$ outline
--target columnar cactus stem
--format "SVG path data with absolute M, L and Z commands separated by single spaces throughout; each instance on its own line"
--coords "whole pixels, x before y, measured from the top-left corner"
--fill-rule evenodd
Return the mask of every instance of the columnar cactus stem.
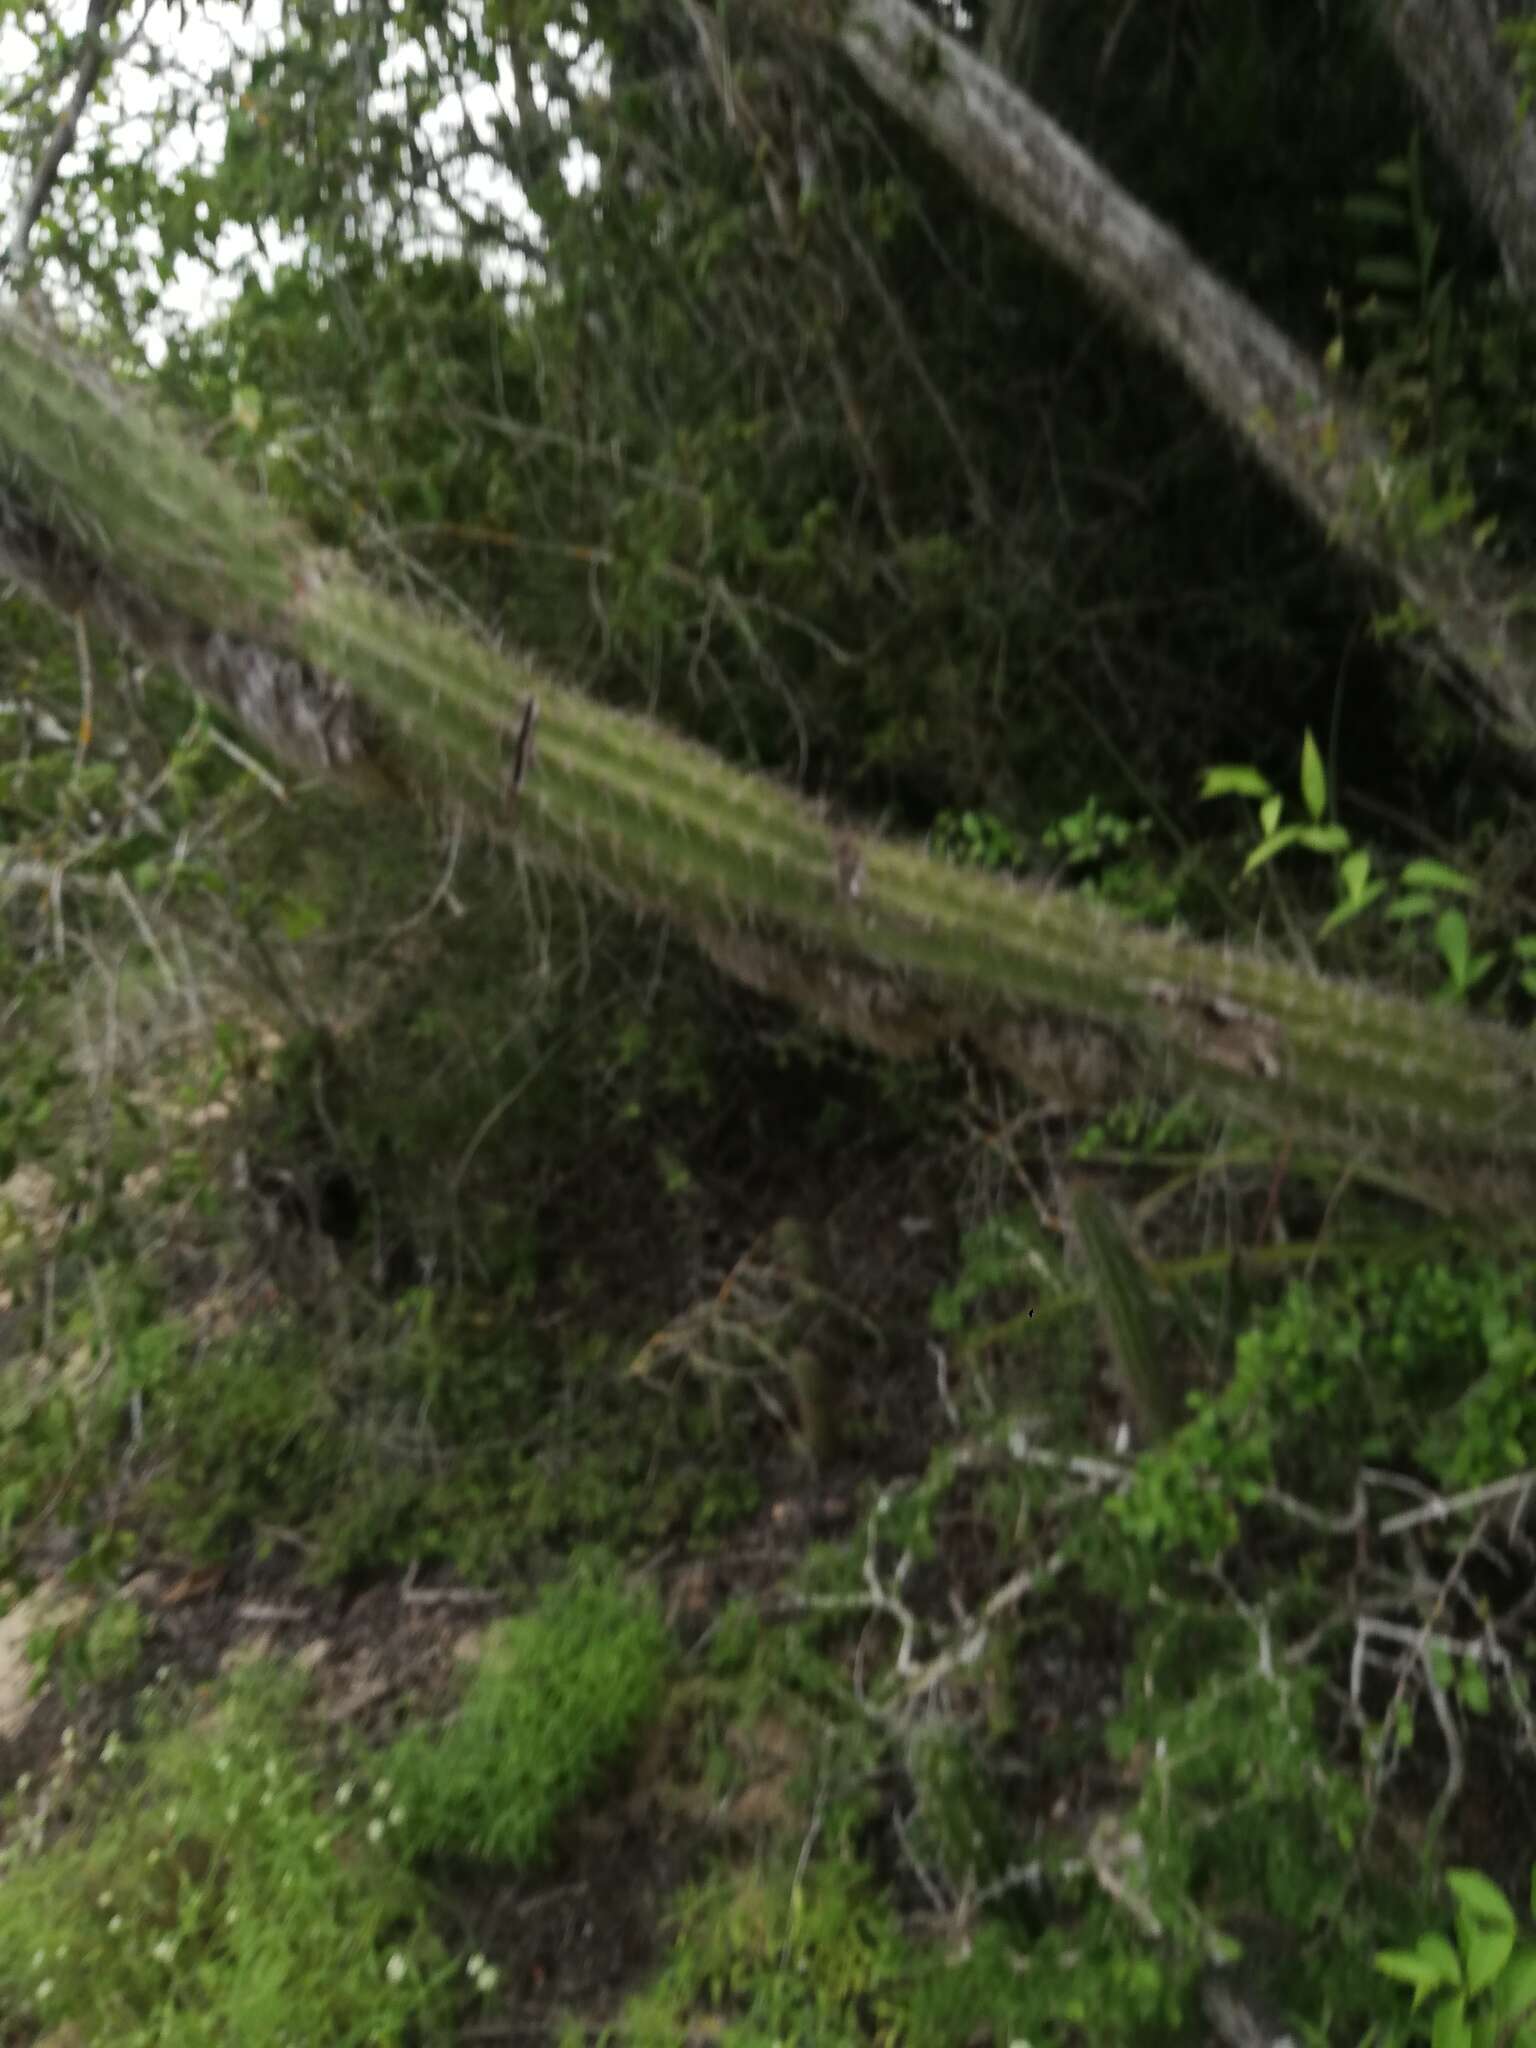
M 1065 1100 L 1123 1091 L 1136 1069 L 1193 1084 L 1275 1125 L 1428 1173 L 1467 1207 L 1527 1207 L 1536 1188 L 1536 1053 L 1526 1036 L 1463 1015 L 1316 976 L 1265 957 L 1132 928 L 1083 899 L 960 871 L 904 846 L 836 828 L 804 801 L 641 719 L 602 707 L 432 617 L 373 591 L 345 564 L 325 560 L 147 410 L 15 318 L 0 319 L 0 563 L 60 611 L 86 614 L 177 670 L 283 757 L 312 772 L 374 773 L 388 785 L 453 794 L 528 847 L 685 926 L 723 967 L 890 1051 L 913 1052 L 961 1038 Z

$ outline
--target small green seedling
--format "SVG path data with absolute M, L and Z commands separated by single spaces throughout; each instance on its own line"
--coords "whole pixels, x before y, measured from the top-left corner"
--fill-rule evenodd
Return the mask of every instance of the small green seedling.
M 1326 768 L 1310 729 L 1304 734 L 1299 785 L 1305 822 L 1285 822 L 1285 801 L 1256 767 L 1234 764 L 1207 768 L 1201 791 L 1202 800 L 1236 795 L 1259 803 L 1260 840 L 1245 860 L 1243 875 L 1247 877 L 1292 846 L 1333 860 L 1338 900 L 1317 931 L 1322 941 L 1390 896 L 1382 914 L 1394 923 L 1433 921 L 1433 937 L 1447 976 L 1435 999 L 1462 1003 L 1487 976 L 1500 958 L 1496 950 L 1475 951 L 1466 911 L 1453 898 L 1476 899 L 1477 883 L 1444 862 L 1424 857 L 1406 862 L 1394 882 L 1374 873 L 1372 853 L 1354 844 L 1346 827 L 1327 820 L 1328 784 Z M 1515 939 L 1509 950 L 1519 968 L 1517 979 L 1527 994 L 1536 995 L 1536 934 Z

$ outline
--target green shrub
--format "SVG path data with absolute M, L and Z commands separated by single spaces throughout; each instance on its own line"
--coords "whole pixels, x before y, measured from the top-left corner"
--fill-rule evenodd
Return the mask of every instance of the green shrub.
M 427 1924 L 424 1895 L 397 1862 L 387 1813 L 349 1812 L 348 1787 L 334 1797 L 297 1755 L 293 1740 L 301 1678 L 255 1665 L 227 1684 L 209 1713 L 190 1726 L 155 1725 L 141 1750 L 106 1751 L 110 1774 L 82 1797 L 67 1832 L 47 1847 L 27 1849 L 25 1830 L 12 1840 L 0 1889 L 0 2007 L 40 2029 L 74 2028 L 81 2040 L 137 2048 L 192 2048 L 237 2042 L 248 2048 L 302 2041 L 365 2045 L 442 2041 L 448 2013 L 449 1964 Z
M 412 1729 L 393 1747 L 386 1764 L 407 1816 L 402 1837 L 406 1849 L 533 1865 L 547 1853 L 560 1817 L 597 1784 L 658 1706 L 667 1662 L 668 1635 L 652 1605 L 632 1598 L 595 1567 L 546 1590 L 532 1613 L 493 1628 L 458 1717 L 440 1732 Z
M 1110 1519 L 1139 1547 L 1144 1562 L 1180 1553 L 1212 1561 L 1236 1541 L 1241 1513 L 1279 1484 L 1316 1503 L 1346 1506 L 1360 1461 L 1416 1467 L 1451 1491 L 1502 1479 L 1536 1461 L 1536 1335 L 1527 1306 L 1531 1269 L 1507 1271 L 1488 1261 L 1399 1268 L 1366 1266 L 1329 1284 L 1297 1283 L 1239 1339 L 1232 1377 L 1218 1395 L 1191 1397 L 1192 1418 L 1171 1440 L 1142 1459 L 1129 1488 L 1109 1505 Z

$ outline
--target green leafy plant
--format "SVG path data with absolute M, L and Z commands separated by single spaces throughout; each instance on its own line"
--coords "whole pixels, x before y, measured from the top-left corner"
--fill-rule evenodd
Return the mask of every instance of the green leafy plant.
M 1207 769 L 1202 783 L 1202 800 L 1235 796 L 1257 801 L 1260 838 L 1243 865 L 1244 879 L 1292 847 L 1329 858 L 1334 866 L 1338 901 L 1319 926 L 1317 937 L 1324 940 L 1389 896 L 1383 915 L 1395 923 L 1432 922 L 1433 939 L 1447 974 L 1438 999 L 1462 1002 L 1483 982 L 1500 957 L 1496 949 L 1475 950 L 1463 901 L 1477 898 L 1477 884 L 1446 863 L 1424 858 L 1408 861 L 1391 881 L 1374 874 L 1371 852 L 1356 845 L 1345 826 L 1326 820 L 1329 798 L 1326 768 L 1310 729 L 1304 735 L 1299 782 L 1304 818 L 1294 823 L 1285 821 L 1285 801 L 1256 767 L 1228 764 Z M 1514 939 L 1508 951 L 1518 966 L 1518 980 L 1527 993 L 1536 994 L 1536 934 Z
M 1016 871 L 1023 868 L 1027 860 L 1027 846 L 1003 821 L 991 812 L 974 810 L 957 811 L 945 810 L 939 813 L 932 828 L 931 843 L 936 851 L 958 864 L 994 873 Z
M 1078 811 L 1061 817 L 1042 834 L 1042 846 L 1062 857 L 1067 869 L 1101 861 L 1113 853 L 1122 853 L 1138 839 L 1150 832 L 1150 820 L 1143 818 L 1134 822 L 1100 807 L 1097 798 L 1091 795 Z
M 1179 891 L 1143 849 L 1152 829 L 1148 817 L 1132 820 L 1103 807 L 1092 794 L 1078 810 L 1058 818 L 1039 835 L 1040 856 L 1079 891 L 1129 915 L 1151 921 L 1165 920 L 1177 907 Z M 1033 866 L 1028 842 L 992 812 L 977 810 L 939 812 L 929 837 L 933 849 L 956 864 L 989 873 L 1024 874 Z
M 1425 1932 L 1412 1948 L 1379 1951 L 1374 1966 L 1383 1975 L 1413 1989 L 1412 2018 L 1393 2038 L 1400 2041 L 1430 2040 L 1433 2048 L 1536 2048 L 1536 1939 L 1520 1939 L 1516 1912 L 1500 1888 L 1479 1871 L 1461 1868 L 1446 1872 L 1446 1882 L 1455 1902 L 1454 1941 L 1439 1931 Z M 1536 1921 L 1536 1871 L 1533 1867 L 1530 1910 Z
M 1536 1340 L 1528 1310 L 1530 1271 L 1484 1261 L 1427 1262 L 1408 1268 L 1365 1265 L 1328 1283 L 1295 1283 L 1239 1337 L 1232 1374 L 1219 1392 L 1190 1395 L 1190 1417 L 1169 1442 L 1142 1456 L 1129 1485 L 1108 1504 L 1108 1520 L 1126 1530 L 1143 1560 L 1185 1552 L 1212 1562 L 1237 1539 L 1241 1518 L 1272 1486 L 1298 1484 L 1315 1504 L 1340 1505 L 1352 1486 L 1358 1458 L 1418 1464 L 1450 1491 L 1500 1481 L 1536 1458 Z M 1324 1455 L 1316 1424 L 1326 1415 L 1330 1455 Z

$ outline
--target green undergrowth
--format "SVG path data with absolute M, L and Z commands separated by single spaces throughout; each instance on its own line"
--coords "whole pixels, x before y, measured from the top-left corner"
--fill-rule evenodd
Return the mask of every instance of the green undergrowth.
M 846 1853 L 821 1857 L 802 1875 L 791 1852 L 692 1888 L 676 1903 L 673 1959 L 654 1984 L 627 2004 L 620 2025 L 602 2039 L 639 2048 L 673 2048 L 681 2039 L 708 2038 L 727 2048 L 775 2048 L 776 2043 L 890 2044 L 890 2048 L 941 2048 L 960 2039 L 1000 2044 L 1040 2003 L 1023 1991 L 1008 1943 L 987 1929 L 964 1953 L 946 1954 L 941 1939 L 915 1939 L 868 1866 Z
M 1237 1340 L 1235 1368 L 1219 1392 L 1191 1396 L 1189 1418 L 1173 1442 L 1146 1456 L 1113 1511 L 1148 1560 L 1183 1551 L 1212 1562 L 1237 1541 L 1242 1514 L 1276 1488 L 1291 1488 L 1317 1508 L 1348 1509 L 1361 1461 L 1420 1474 L 1450 1494 L 1498 1481 L 1536 1462 L 1536 1267 L 1471 1260 L 1404 1267 L 1363 1266 L 1320 1282 L 1295 1282 Z
M 562 1819 L 598 1786 L 659 1707 L 668 1663 L 667 1635 L 651 1603 L 625 1593 L 599 1559 L 546 1590 L 532 1612 L 491 1629 L 459 1715 L 437 1736 L 419 1727 L 382 1752 L 326 1741 L 308 1706 L 309 1681 L 290 1667 L 253 1663 L 188 1702 L 148 1691 L 140 1737 L 126 1744 L 112 1736 L 88 1768 L 66 1748 L 63 1777 L 79 1764 L 59 1827 L 57 1798 L 29 1810 L 23 1792 L 8 1804 L 0 1879 L 0 2002 L 34 2027 L 73 2026 L 84 2043 L 343 2043 L 446 2042 L 471 1990 L 493 1991 L 496 1972 L 479 1956 L 457 1963 L 436 1929 L 442 1917 L 423 1866 L 438 1851 L 500 1871 L 527 1869 L 548 1853 Z
M 302 1681 L 270 1666 L 242 1671 L 190 1722 L 151 1703 L 143 1745 L 109 1745 L 97 1773 L 83 1781 L 66 1831 L 30 1853 L 22 1827 L 12 1830 L 0 1899 L 0 1985 L 12 2015 L 38 2028 L 74 2027 L 85 2043 L 120 2042 L 131 2048 L 239 2040 L 264 2045 L 313 2040 L 361 2044 L 447 2039 L 455 1967 L 431 1925 L 428 1895 L 397 1856 L 386 1806 L 350 1808 L 297 1742 Z
M 337 1023 L 271 1028 L 262 1012 L 227 1018 L 205 1038 L 157 1037 L 167 997 L 142 964 L 114 990 L 121 1076 L 88 1113 L 89 1071 L 68 1057 L 24 1062 L 0 1076 L 0 1152 L 26 1166 L 41 1191 L 35 1218 L 0 1193 L 0 1340 L 24 1365 L 0 1384 L 0 1576 L 20 1577 L 45 1519 L 85 1528 L 122 1549 L 201 1562 L 284 1545 L 314 1583 L 359 1570 L 441 1560 L 478 1579 L 573 1541 L 642 1546 L 679 1533 L 707 1541 L 758 1507 L 760 1451 L 774 1433 L 746 1372 L 719 1395 L 696 1375 L 642 1384 L 623 1369 L 719 1267 L 707 1187 L 744 1183 L 770 1146 L 798 1142 L 797 1171 L 838 1158 L 876 1115 L 899 1129 L 922 1116 L 921 1093 L 737 993 L 709 992 L 698 962 L 659 978 L 655 936 L 467 850 L 455 875 L 465 916 L 443 933 L 404 918 L 380 940 L 381 905 L 366 891 L 350 923 L 338 907 L 333 817 L 333 835 L 306 865 L 298 827 L 280 918 L 261 873 L 228 883 L 239 919 L 262 927 L 263 957 L 282 986 L 336 996 Z M 766 1215 L 733 1220 L 724 1251 L 739 1254 Z M 69 1018 L 56 1006 L 44 1042 L 67 1044 Z
M 372 1309 L 358 1327 L 332 1335 L 282 1311 L 213 1340 L 159 1304 L 134 1275 L 106 1273 L 64 1326 L 51 1371 L 7 1381 L 0 1449 L 0 1544 L 9 1541 L 13 1569 L 34 1519 L 46 1510 L 62 1523 L 89 1526 L 98 1550 L 114 1533 L 141 1553 L 220 1563 L 245 1546 L 298 1545 L 304 1576 L 320 1584 L 358 1568 L 439 1559 L 477 1577 L 570 1539 L 642 1543 L 682 1524 L 700 1534 L 728 1523 L 755 1502 L 754 1482 L 699 1402 L 663 1405 L 617 1372 L 624 1350 L 598 1341 L 537 1346 L 517 1327 L 492 1333 L 440 1322 L 430 1289 Z
M 588 1567 L 545 1593 L 532 1613 L 493 1628 L 460 1709 L 445 1728 L 409 1730 L 389 1751 L 384 1766 L 406 1810 L 400 1838 L 407 1851 L 530 1865 L 547 1854 L 559 1817 L 611 1768 L 659 1706 L 668 1662 L 668 1635 L 654 1607 L 632 1598 L 599 1569 Z
M 1073 1758 L 1044 1752 L 1028 1767 L 1009 1729 L 987 1726 L 970 1687 L 957 1682 L 946 1717 L 924 1708 L 912 1724 L 899 1711 L 901 1688 L 873 1682 L 860 1712 L 848 1685 L 847 1639 L 825 1618 L 768 1630 L 742 1606 L 726 1610 L 717 1639 L 673 1708 L 688 1717 L 715 1811 L 729 1820 L 741 1800 L 758 1822 L 671 1904 L 668 1960 L 598 2040 L 644 2048 L 701 2038 L 740 2048 L 804 2042 L 836 2048 L 1005 2048 L 1021 2039 L 1073 2048 L 1094 2044 L 1180 2044 L 1193 2038 L 1198 1981 L 1216 1951 L 1228 1962 L 1266 1948 L 1250 1926 L 1289 1928 L 1290 2012 L 1358 2027 L 1392 2010 L 1393 1994 L 1369 1970 L 1371 1945 L 1413 1924 L 1379 1885 L 1360 1895 L 1342 1832 L 1358 1820 L 1358 1800 L 1323 1755 L 1306 1713 L 1306 1686 L 1273 1703 L 1228 1679 L 1170 1701 L 1162 1723 L 1169 1769 L 1155 1786 L 1056 1828 L 1041 1823 L 1089 1762 L 1128 1757 L 1142 1738 L 1134 1710 L 1101 1725 Z M 995 1856 L 989 1885 L 978 1886 L 973 1844 L 984 1792 Z M 761 1796 L 765 1756 L 785 1767 L 770 1807 Z M 1029 1644 L 1015 1637 L 1009 1659 L 1028 1684 Z M 1085 1867 L 1088 1839 L 1116 1894 Z M 592 2036 L 573 2020 L 561 2043 L 583 2048 Z M 1141 1666 L 1128 1674 L 1127 1698 L 1140 1690 Z
M 782 2043 L 1175 2044 L 1202 2037 L 1201 1984 L 1226 1969 L 1308 2044 L 1406 2039 L 1396 1992 L 1372 1963 L 1433 1920 L 1438 1851 L 1457 1823 L 1453 1807 L 1425 1816 L 1446 1772 L 1442 1714 L 1452 1717 L 1460 1760 L 1497 1773 L 1529 1709 L 1514 1670 L 1437 1667 L 1438 1708 L 1410 1665 L 1347 1695 L 1358 1530 L 1345 1520 L 1365 1460 L 1402 1475 L 1381 1516 L 1427 1489 L 1482 1486 L 1528 1466 L 1529 1271 L 1471 1255 L 1409 1266 L 1363 1266 L 1295 1285 L 1252 1318 L 1225 1391 L 1206 1395 L 1160 1449 L 1120 1461 L 1089 1434 L 1088 1359 L 1079 1348 L 1033 1344 L 1027 1415 L 1019 1415 L 1007 1365 L 962 1390 L 964 1439 L 936 1447 L 926 1472 L 880 1492 L 856 1541 L 810 1553 L 798 1579 L 809 1631 L 843 1690 L 844 1718 L 829 1714 L 772 1834 L 682 1895 L 670 1961 L 610 2037 L 651 2043 L 703 2036 L 739 2048 Z M 995 1289 L 1056 1281 L 1049 1245 L 1025 1231 L 985 1233 L 935 1318 L 949 1334 Z M 773 1721 L 772 1658 L 759 1642 L 736 1672 Z M 1428 1569 L 1445 1572 L 1466 1531 L 1457 1523 L 1415 1536 Z M 1034 1564 L 1041 1580 L 982 1626 L 987 1592 Z M 1056 1696 L 1070 1725 L 1042 1734 L 1034 1708 Z M 954 1654 L 941 1688 L 922 1674 L 946 1647 Z M 1384 1560 L 1400 1539 L 1375 1536 Z

